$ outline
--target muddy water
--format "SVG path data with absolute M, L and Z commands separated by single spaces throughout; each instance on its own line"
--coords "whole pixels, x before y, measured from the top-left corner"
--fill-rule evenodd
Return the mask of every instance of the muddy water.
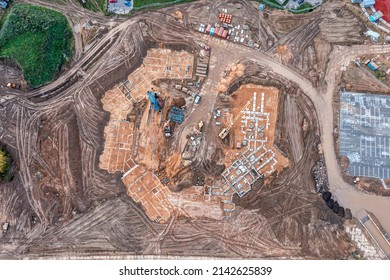
M 372 213 L 376 216 L 385 230 L 390 233 L 390 198 L 383 197 L 366 194 L 354 189 L 351 185 L 348 189 L 332 186 L 331 190 L 334 196 L 339 202 L 339 204 L 345 207 L 350 208 L 354 216 L 359 210 L 363 208 Z

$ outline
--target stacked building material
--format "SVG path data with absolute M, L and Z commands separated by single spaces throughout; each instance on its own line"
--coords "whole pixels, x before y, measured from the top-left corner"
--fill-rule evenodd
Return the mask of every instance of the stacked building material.
M 224 23 L 231 24 L 232 20 L 232 15 L 221 13 L 220 15 L 219 13 L 219 18 L 222 23 Z

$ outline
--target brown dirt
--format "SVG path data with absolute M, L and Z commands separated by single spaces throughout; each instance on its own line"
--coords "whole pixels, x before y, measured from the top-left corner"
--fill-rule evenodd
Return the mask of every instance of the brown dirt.
M 360 190 L 366 192 L 372 193 L 383 196 L 390 196 L 390 189 L 384 189 L 383 185 L 379 179 L 369 178 L 360 178 L 359 176 L 359 181 L 355 186 Z M 389 183 L 388 181 L 387 184 Z
M 342 220 L 329 210 L 314 190 L 310 170 L 318 159 L 317 145 L 320 140 L 317 115 L 314 106 L 288 78 L 295 79 L 304 87 L 311 83 L 301 82 L 305 78 L 310 79 L 315 87 L 324 85 L 320 71 L 326 72 L 328 51 L 338 44 L 353 44 L 362 42 L 360 20 L 351 19 L 350 14 L 342 11 L 340 1 L 327 1 L 324 6 L 313 13 L 298 16 L 268 9 L 261 18 L 254 2 L 240 0 L 236 1 L 208 0 L 179 5 L 184 17 L 182 23 L 171 16 L 179 6 L 138 14 L 128 20 L 124 18 L 106 18 L 79 9 L 69 1 L 62 5 L 47 4 L 72 16 L 93 18 L 106 32 L 91 42 L 97 44 L 68 67 L 72 71 L 61 74 L 58 81 L 27 94 L 34 99 L 17 98 L 4 105 L 4 109 L 0 110 L 0 128 L 2 140 L 13 149 L 18 169 L 15 182 L 0 189 L 0 221 L 10 220 L 12 224 L 8 237 L 0 241 L 4 254 L 19 258 L 56 257 L 128 257 L 132 255 L 225 257 L 232 258 L 279 258 L 342 259 L 348 257 L 349 239 L 342 234 Z M 102 107 L 102 96 L 125 80 L 140 66 L 150 42 L 155 42 L 152 47 L 184 43 L 195 50 L 199 48 L 194 41 L 206 38 L 192 30 L 193 24 L 216 19 L 220 8 L 226 8 L 235 15 L 235 23 L 248 24 L 255 42 L 260 45 L 259 51 L 213 38 L 210 42 L 215 50 L 221 51 L 218 60 L 211 60 L 211 66 L 218 67 L 229 58 L 223 67 L 249 57 L 263 64 L 260 68 L 255 62 L 245 68 L 241 81 L 252 79 L 268 86 L 277 86 L 281 95 L 275 130 L 275 145 L 289 160 L 289 167 L 265 188 L 266 182 L 258 181 L 249 196 L 236 200 L 236 209 L 229 218 L 218 220 L 217 202 L 201 202 L 208 190 L 192 186 L 195 178 L 207 186 L 218 183 L 217 164 L 224 160 L 214 126 L 204 130 L 207 134 L 205 152 L 196 163 L 178 170 L 176 181 L 189 186 L 179 192 L 171 192 L 171 204 L 185 203 L 187 214 L 175 215 L 164 225 L 151 221 L 157 214 L 153 203 L 156 196 L 150 189 L 143 205 L 124 195 L 128 190 L 121 181 L 121 171 L 114 175 L 99 168 L 99 158 L 104 152 L 104 127 L 109 125 L 110 115 Z M 288 45 L 294 57 L 287 67 L 273 63 L 271 57 L 278 45 Z M 129 121 L 135 124 L 133 130 L 138 131 L 148 102 L 140 102 L 131 112 Z M 42 196 L 39 181 L 33 177 L 38 163 L 43 177 L 45 188 L 52 197 L 48 204 Z M 81 190 L 86 199 L 85 208 L 66 218 L 73 205 L 82 205 L 78 192 L 65 193 L 60 190 Z M 78 145 L 69 139 L 77 136 L 73 129 L 78 131 L 80 149 L 70 156 L 65 144 Z M 143 187 L 155 186 L 156 178 L 147 170 Z M 175 149 L 163 145 L 161 160 L 169 158 Z M 213 83 L 218 84 L 221 73 L 210 68 Z M 54 125 L 43 124 L 42 132 L 37 133 L 41 118 L 52 120 Z M 78 126 L 63 124 L 72 119 L 64 111 L 76 117 Z M 57 208 L 59 216 L 53 217 L 49 211 L 50 205 Z M 71 166 L 80 170 L 82 175 L 81 183 Z M 133 133 L 133 147 L 139 145 L 137 133 Z M 208 107 L 201 112 L 203 118 L 213 110 Z M 142 85 L 148 84 L 146 73 L 141 78 Z M 213 99 L 205 95 L 203 100 L 213 104 Z M 217 86 L 209 85 L 210 92 L 217 92 Z M 192 104 L 188 103 L 188 119 L 191 115 Z M 61 163 L 51 162 L 49 153 Z M 140 97 L 144 99 L 144 88 L 140 87 Z M 281 78 L 270 69 L 282 74 L 286 78 Z M 128 161 L 129 170 L 136 166 Z M 211 176 L 206 172 L 213 169 L 215 174 Z M 314 47 L 314 38 L 321 38 Z M 54 141 L 45 140 L 45 133 Z M 306 119 L 305 130 L 300 126 Z M 200 209 L 200 202 L 208 207 Z M 181 126 L 176 126 L 176 132 L 180 132 Z M 38 218 L 34 225 L 31 217 Z M 39 143 L 49 146 L 41 148 Z
M 293 54 L 292 54 L 290 49 L 288 45 L 283 45 L 285 46 L 278 46 L 276 50 L 276 51 L 279 56 L 279 60 L 284 64 L 289 64 L 289 63 L 293 57 Z
M 5 60 L 0 59 L 0 88 L 6 87 L 8 83 L 13 83 L 20 87 L 21 90 L 27 90 L 27 86 L 28 86 L 25 80 L 24 79 L 22 72 L 16 64 L 12 62 Z
M 228 70 L 228 74 L 225 77 L 221 79 L 218 89 L 219 94 L 220 93 L 223 93 L 227 91 L 229 87 L 235 79 L 236 79 L 243 76 L 244 75 L 245 67 L 243 64 L 236 64 L 238 65 L 234 65 Z
M 276 159 L 279 163 L 277 169 L 279 172 L 289 165 L 288 159 L 283 156 L 273 144 L 274 142 L 274 138 L 275 126 L 278 114 L 279 90 L 272 87 L 266 87 L 250 84 L 241 87 L 231 95 L 232 99 L 230 105 L 231 110 L 230 112 L 231 116 L 229 121 L 224 121 L 225 125 L 230 122 L 233 118 L 239 114 L 248 101 L 253 98 L 253 93 L 257 91 L 257 98 L 256 107 L 260 109 L 261 103 L 261 93 L 265 93 L 264 108 L 264 112 L 270 113 L 270 128 L 265 130 L 265 138 L 268 139 L 264 145 L 267 147 L 272 147 L 276 154 Z M 230 149 L 226 151 L 224 165 L 229 166 L 234 161 L 237 153 L 241 153 L 246 148 L 236 149 L 235 143 L 244 141 L 244 136 L 241 130 L 242 123 L 239 119 L 233 126 L 229 135 Z M 253 106 L 253 99 L 249 106 L 249 107 Z M 267 168 L 262 171 L 265 173 Z

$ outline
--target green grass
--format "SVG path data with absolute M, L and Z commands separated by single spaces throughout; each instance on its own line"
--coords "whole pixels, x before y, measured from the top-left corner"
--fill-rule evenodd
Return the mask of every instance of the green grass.
M 275 0 L 269 0 L 265 1 L 261 0 L 258 0 L 258 2 L 263 3 L 265 5 L 270 6 L 274 8 L 284 10 L 284 6 L 287 4 L 288 0 L 287 0 L 281 5 L 280 3 Z M 271 5 L 272 3 L 274 5 Z M 271 4 L 269 4 L 270 2 Z
M 298 11 L 304 10 L 307 9 L 312 8 L 314 7 L 310 4 L 308 3 L 304 3 L 298 7 L 297 10 Z
M 60 70 L 61 66 L 70 59 L 72 55 L 73 37 L 71 29 L 65 16 L 55 11 L 41 7 L 28 4 L 15 4 L 8 13 L 0 30 L 0 57 L 10 59 L 16 61 L 20 66 L 23 71 L 25 80 L 33 87 L 39 86 L 53 80 Z
M 285 6 L 287 4 L 288 0 L 286 0 L 282 3 L 284 4 L 280 4 L 278 1 L 274 0 L 268 0 L 268 1 L 277 5 Z
M 303 4 L 299 6 L 296 10 L 290 10 L 292 13 L 297 14 L 302 14 L 310 12 L 314 10 L 314 8 L 311 4 L 307 3 L 303 3 Z
M 375 71 L 375 75 L 378 80 L 382 80 L 383 78 L 384 76 L 385 78 L 386 73 L 380 70 L 376 70 L 378 71 Z
M 173 2 L 175 0 L 134 0 L 134 7 L 137 8 L 141 7 L 145 5 L 154 4 L 158 3 L 163 4 L 160 6 L 162 6 L 167 3 Z M 183 0 L 176 3 L 175 4 L 185 3 L 186 2 L 192 2 L 195 0 Z
M 287 10 L 295 14 L 305 13 L 310 12 L 314 10 L 314 8 L 311 4 L 307 3 L 302 3 L 296 10 L 292 9 L 289 9 Z M 284 1 L 284 2 L 282 5 L 278 2 L 275 0 L 256 0 L 259 2 L 277 9 L 281 9 L 285 10 L 287 8 L 285 7 L 288 2 L 288 0 Z
M 88 0 L 84 3 L 81 2 L 83 1 L 79 1 L 83 7 L 92 11 L 97 12 L 101 12 L 105 13 L 107 9 L 107 4 L 108 0 Z

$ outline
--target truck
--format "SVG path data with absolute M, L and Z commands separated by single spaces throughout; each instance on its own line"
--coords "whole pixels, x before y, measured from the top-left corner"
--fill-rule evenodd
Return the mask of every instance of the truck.
M 195 104 L 199 104 L 201 100 L 201 96 L 200 95 L 196 95 L 195 98 L 194 102 Z
M 9 223 L 7 222 L 5 222 L 2 227 L 3 233 L 4 236 L 7 232 L 9 227 Z
M 169 119 L 165 122 L 164 127 L 164 131 L 166 138 L 170 138 L 172 136 L 170 123 L 170 119 Z

